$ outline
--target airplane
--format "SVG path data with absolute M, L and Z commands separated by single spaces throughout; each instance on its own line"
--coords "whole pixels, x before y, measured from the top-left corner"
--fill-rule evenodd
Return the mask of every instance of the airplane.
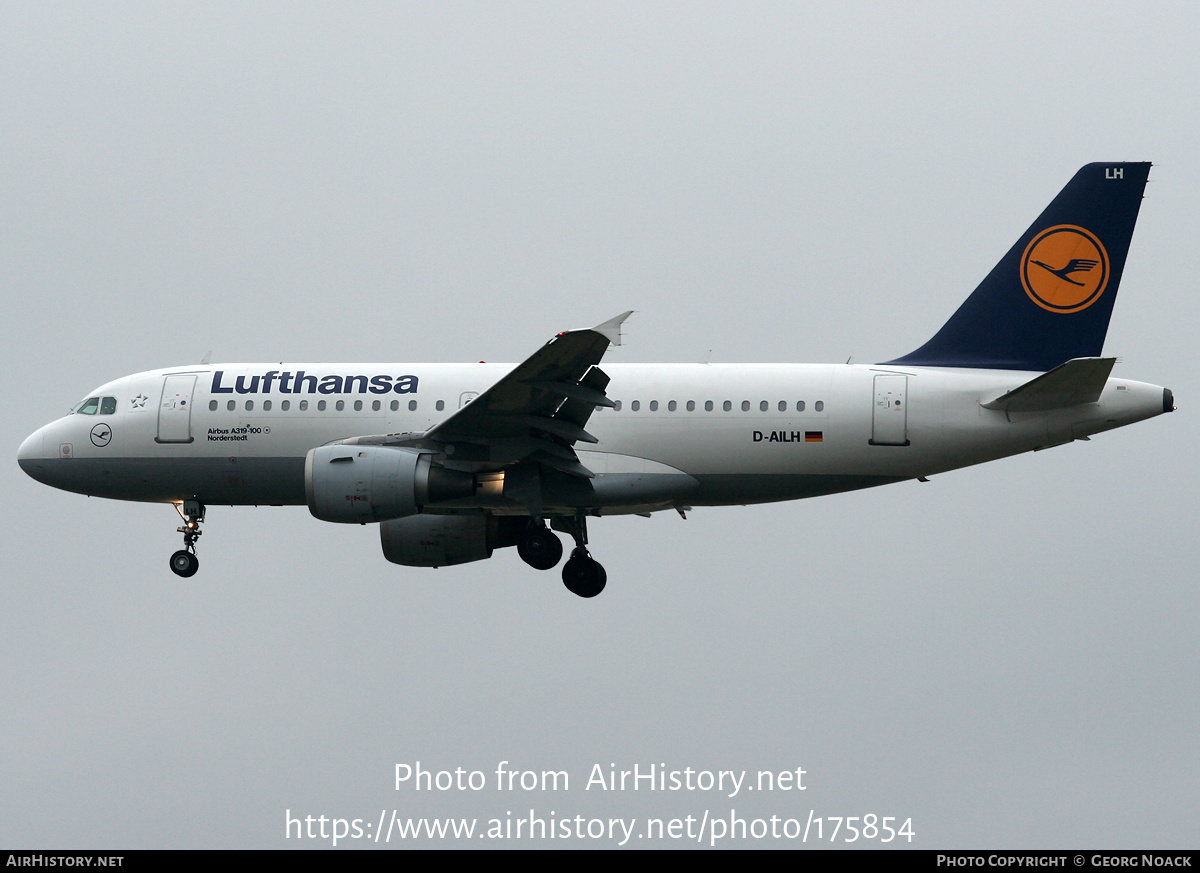
M 1173 393 L 1159 386 L 1110 377 L 1116 358 L 1100 356 L 1151 164 L 1095 163 L 1083 166 L 931 340 L 907 355 L 877 364 L 600 364 L 610 345 L 618 345 L 628 311 L 592 328 L 561 332 L 520 364 L 242 363 L 173 367 L 125 376 L 93 390 L 65 416 L 36 430 L 19 448 L 19 466 L 40 483 L 86 495 L 174 504 L 185 546 L 170 557 L 170 569 L 183 578 L 197 573 L 196 545 L 208 505 L 308 505 L 313 517 L 335 523 L 378 524 L 384 558 L 405 566 L 438 567 L 481 560 L 508 546 L 536 570 L 557 567 L 564 552 L 556 531 L 570 536 L 575 545 L 561 572 L 566 588 L 589 598 L 603 591 L 608 574 L 589 552 L 588 520 L 603 516 L 794 500 L 904 481 L 1074 441 L 1174 410 Z

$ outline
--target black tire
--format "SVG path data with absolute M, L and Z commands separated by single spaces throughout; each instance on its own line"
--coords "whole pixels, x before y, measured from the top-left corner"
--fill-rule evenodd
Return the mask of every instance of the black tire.
M 603 567 L 596 561 L 585 554 L 580 556 L 577 550 L 563 567 L 562 575 L 564 584 L 568 590 L 580 597 L 589 598 L 594 597 L 603 591 L 606 584 L 606 573 Z
M 533 529 L 518 542 L 518 553 L 523 561 L 538 570 L 547 570 L 556 566 L 561 559 L 563 552 L 563 547 L 559 538 L 546 528 L 542 527 Z
M 197 557 L 192 553 L 185 550 L 179 550 L 172 555 L 170 561 L 170 566 L 173 572 L 177 575 L 185 578 L 193 576 L 198 570 L 199 564 Z

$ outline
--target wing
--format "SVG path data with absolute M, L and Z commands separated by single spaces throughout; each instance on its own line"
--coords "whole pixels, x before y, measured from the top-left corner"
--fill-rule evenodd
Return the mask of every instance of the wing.
M 628 311 L 593 328 L 562 332 L 480 395 L 425 433 L 354 438 L 350 443 L 391 445 L 426 449 L 439 455 L 439 463 L 449 467 L 481 472 L 506 469 L 523 461 L 522 468 L 549 468 L 574 477 L 590 478 L 594 475 L 581 464 L 573 449 L 576 442 L 594 443 L 598 441 L 584 429 L 596 406 L 614 406 L 604 393 L 610 378 L 597 366 L 610 345 L 620 345 L 620 326 L 632 311 Z M 506 495 L 514 492 L 515 481 L 505 485 Z

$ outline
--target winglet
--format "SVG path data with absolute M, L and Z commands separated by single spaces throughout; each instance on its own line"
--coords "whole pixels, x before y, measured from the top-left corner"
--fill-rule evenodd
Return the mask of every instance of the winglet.
M 612 345 L 617 346 L 621 346 L 621 324 L 634 312 L 631 310 L 623 313 L 611 319 L 593 327 L 592 330 L 607 338 Z

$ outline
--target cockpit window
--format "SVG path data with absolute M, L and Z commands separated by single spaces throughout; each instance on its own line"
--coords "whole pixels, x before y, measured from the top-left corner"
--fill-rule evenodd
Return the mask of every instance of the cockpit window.
M 100 397 L 92 397 L 83 401 L 75 410 L 76 414 L 93 415 L 97 413 L 100 402 Z
M 101 399 L 100 414 L 105 415 L 110 415 L 116 413 L 117 401 L 115 397 L 105 397 Z

